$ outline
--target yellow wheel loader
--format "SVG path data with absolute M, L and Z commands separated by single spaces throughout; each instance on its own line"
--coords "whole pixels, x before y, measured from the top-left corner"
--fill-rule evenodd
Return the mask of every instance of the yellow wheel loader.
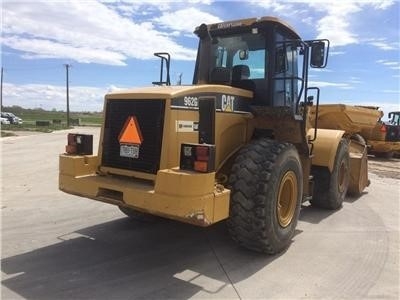
M 326 66 L 329 48 L 329 40 L 302 40 L 290 26 L 277 18 L 261 17 L 198 26 L 194 33 L 200 38 L 192 86 L 171 86 L 169 77 L 170 57 L 168 53 L 155 53 L 161 60 L 160 80 L 153 83 L 152 87 L 113 92 L 106 95 L 104 105 L 104 119 L 97 156 L 92 154 L 92 135 L 69 134 L 65 153 L 60 155 L 59 188 L 64 192 L 116 205 L 126 214 L 133 217 L 159 216 L 201 226 L 208 226 L 227 219 L 228 231 L 234 240 L 244 247 L 271 254 L 278 253 L 288 247 L 294 234 L 302 202 L 310 201 L 312 205 L 329 209 L 339 209 L 348 191 L 359 193 L 368 185 L 366 146 L 344 139 L 342 130 L 318 129 L 317 119 L 311 123 L 308 115 L 311 107 L 319 105 L 319 88 L 308 86 L 308 67 L 321 68 Z

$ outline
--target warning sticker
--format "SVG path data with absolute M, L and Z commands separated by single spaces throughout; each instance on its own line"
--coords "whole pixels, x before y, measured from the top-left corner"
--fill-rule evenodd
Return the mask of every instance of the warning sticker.
M 193 121 L 177 120 L 176 123 L 176 132 L 197 132 L 198 130 L 198 122 Z
M 128 117 L 119 135 L 119 143 L 122 144 L 130 144 L 141 145 L 143 141 L 142 135 L 140 129 L 137 119 L 135 116 L 132 116 Z
M 120 145 L 120 156 L 123 157 L 131 158 L 135 159 L 139 158 L 140 145 L 143 143 L 143 139 L 137 118 L 134 116 L 129 116 L 126 120 L 124 125 L 118 137 Z

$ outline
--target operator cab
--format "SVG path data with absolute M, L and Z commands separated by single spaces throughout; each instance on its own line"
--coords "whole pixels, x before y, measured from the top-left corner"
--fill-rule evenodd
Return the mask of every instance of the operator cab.
M 282 107 L 289 107 L 296 111 L 304 90 L 307 89 L 308 43 L 302 41 L 297 33 L 288 25 L 276 18 L 264 17 L 260 19 L 250 19 L 207 25 L 203 24 L 197 28 L 195 32 L 200 38 L 194 76 L 193 84 L 222 84 L 253 91 L 253 105 L 259 106 Z M 319 47 L 311 56 L 311 67 L 322 67 L 326 65 L 325 51 L 326 47 L 324 43 L 319 42 Z M 315 49 L 318 42 L 312 41 Z

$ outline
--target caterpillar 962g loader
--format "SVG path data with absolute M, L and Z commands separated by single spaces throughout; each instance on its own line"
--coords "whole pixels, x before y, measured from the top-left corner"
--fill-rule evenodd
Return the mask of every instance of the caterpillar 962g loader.
M 327 40 L 303 41 L 292 28 L 280 20 L 272 17 L 262 17 L 199 26 L 194 32 L 200 38 L 193 82 L 191 86 L 171 86 L 169 81 L 169 54 L 157 53 L 161 60 L 160 82 L 155 82 L 153 87 L 113 92 L 105 96 L 104 113 L 98 155 L 92 155 L 92 137 L 78 134 L 69 134 L 66 154 L 60 155 L 59 188 L 65 192 L 116 205 L 127 215 L 156 215 L 202 226 L 208 226 L 225 219 L 232 238 L 245 247 L 270 254 L 280 252 L 288 246 L 294 234 L 302 202 L 310 201 L 312 205 L 329 209 L 339 209 L 348 190 L 358 193 L 368 184 L 365 146 L 343 139 L 344 130 L 317 129 L 317 121 L 311 123 L 308 115 L 309 107 L 319 104 L 319 88 L 308 86 L 308 67 L 322 68 L 326 66 L 329 44 Z

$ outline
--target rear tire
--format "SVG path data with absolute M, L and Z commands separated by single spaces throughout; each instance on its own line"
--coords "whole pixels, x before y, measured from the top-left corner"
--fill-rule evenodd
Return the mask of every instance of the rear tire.
M 363 136 L 360 136 L 362 135 L 355 133 L 357 134 L 353 134 L 350 138 L 350 139 L 355 141 L 361 144 L 362 145 L 367 145 L 367 143 Z
M 314 180 L 314 188 L 313 197 L 310 202 L 314 206 L 321 208 L 333 210 L 339 209 L 342 205 L 348 190 L 350 176 L 349 159 L 349 147 L 346 140 L 342 139 L 339 144 L 338 147 L 332 173 L 329 172 L 328 168 L 316 166 L 312 168 L 312 173 Z
M 302 196 L 302 168 L 296 148 L 292 145 L 287 143 L 280 143 L 267 139 L 260 139 L 252 142 L 241 149 L 234 163 L 229 181 L 231 186 L 230 217 L 227 222 L 229 233 L 233 239 L 246 248 L 270 254 L 274 254 L 282 251 L 288 247 L 294 234 L 298 219 Z

